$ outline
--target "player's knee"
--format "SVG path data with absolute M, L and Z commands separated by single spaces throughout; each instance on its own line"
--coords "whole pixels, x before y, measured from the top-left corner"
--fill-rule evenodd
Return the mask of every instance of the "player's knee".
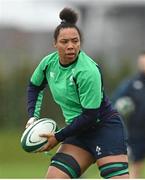
M 56 177 L 57 173 L 55 169 L 56 168 L 53 168 L 49 167 L 46 175 L 45 178 L 49 179 L 58 178 Z M 55 178 L 54 176 L 55 174 Z
M 112 163 L 108 163 L 104 165 L 99 167 L 100 173 L 101 176 L 106 179 L 111 178 L 117 176 L 121 176 L 128 175 L 129 173 L 128 167 L 128 163 L 126 162 L 114 162 Z
M 50 166 L 48 169 L 47 173 L 45 177 L 47 179 L 69 179 L 70 177 L 68 175 L 57 168 L 53 166 Z
M 77 161 L 70 155 L 62 153 L 58 153 L 52 158 L 50 166 L 53 166 L 60 170 L 66 174 L 71 178 L 76 178 L 80 177 L 81 173 L 81 170 L 79 165 Z

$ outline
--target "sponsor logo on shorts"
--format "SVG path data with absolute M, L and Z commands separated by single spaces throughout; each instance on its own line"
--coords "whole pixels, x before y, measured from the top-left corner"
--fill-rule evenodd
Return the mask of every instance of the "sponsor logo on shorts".
M 96 145 L 96 149 L 97 155 L 101 155 L 102 154 L 101 150 L 101 147 L 97 146 Z

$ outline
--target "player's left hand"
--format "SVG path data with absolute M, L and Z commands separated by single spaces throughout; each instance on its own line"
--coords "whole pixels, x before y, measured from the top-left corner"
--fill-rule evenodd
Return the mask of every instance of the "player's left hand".
M 54 134 L 52 133 L 48 133 L 50 134 L 41 134 L 40 137 L 44 137 L 48 139 L 48 142 L 37 152 L 42 152 L 51 150 L 53 148 L 59 143 L 56 139 Z

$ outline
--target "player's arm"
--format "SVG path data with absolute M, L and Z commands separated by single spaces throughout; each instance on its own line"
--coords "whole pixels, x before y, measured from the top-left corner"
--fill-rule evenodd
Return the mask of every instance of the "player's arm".
M 87 72 L 82 74 L 80 74 L 80 76 L 78 84 L 78 90 L 81 104 L 83 108 L 83 112 L 77 117 L 73 119 L 75 120 L 69 125 L 67 125 L 67 126 L 56 133 L 55 132 L 55 136 L 58 141 L 62 141 L 67 137 L 75 135 L 80 133 L 94 124 L 96 124 L 99 114 L 99 109 L 101 104 L 102 98 L 103 97 L 101 76 L 99 71 L 97 67 L 94 72 L 93 70 L 88 76 L 88 73 Z
M 37 86 L 35 85 L 31 82 L 30 82 L 27 89 L 27 104 L 28 114 L 29 118 L 33 117 L 38 118 L 40 117 L 40 111 L 43 98 L 43 90 L 45 86 L 44 85 L 44 84 L 40 86 Z
M 43 97 L 43 91 L 47 83 L 46 78 L 46 73 L 47 65 L 45 65 L 45 61 L 41 61 L 40 63 L 35 70 L 32 76 L 29 84 L 27 90 L 27 105 L 28 115 L 30 119 L 29 120 L 26 126 L 32 123 L 37 119 L 40 117 L 40 113 Z

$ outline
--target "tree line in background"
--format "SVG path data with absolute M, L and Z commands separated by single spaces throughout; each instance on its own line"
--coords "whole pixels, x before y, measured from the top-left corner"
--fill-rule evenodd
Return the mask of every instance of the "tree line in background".
M 25 66 L 20 67 L 14 69 L 16 70 L 12 72 L 6 76 L 4 74 L 0 73 L 0 98 L 1 102 L 0 113 L 0 128 L 24 128 L 26 122 L 27 122 L 28 118 L 27 113 L 26 94 L 27 86 L 29 82 L 30 77 L 35 66 L 30 63 L 30 64 L 26 63 Z M 122 61 L 125 63 L 123 63 L 119 73 L 118 72 L 115 76 L 110 72 L 109 72 L 106 66 L 102 62 L 101 67 L 103 71 L 104 83 L 104 84 L 107 94 L 111 95 L 112 92 L 116 87 L 119 83 L 121 79 L 128 76 L 131 72 L 131 70 L 128 61 Z M 53 119 L 57 122 L 59 126 L 62 126 L 64 123 L 62 115 L 60 108 L 56 105 L 52 98 L 49 89 L 44 91 L 44 96 L 46 96 L 43 100 L 42 108 L 41 117 L 48 117 Z

